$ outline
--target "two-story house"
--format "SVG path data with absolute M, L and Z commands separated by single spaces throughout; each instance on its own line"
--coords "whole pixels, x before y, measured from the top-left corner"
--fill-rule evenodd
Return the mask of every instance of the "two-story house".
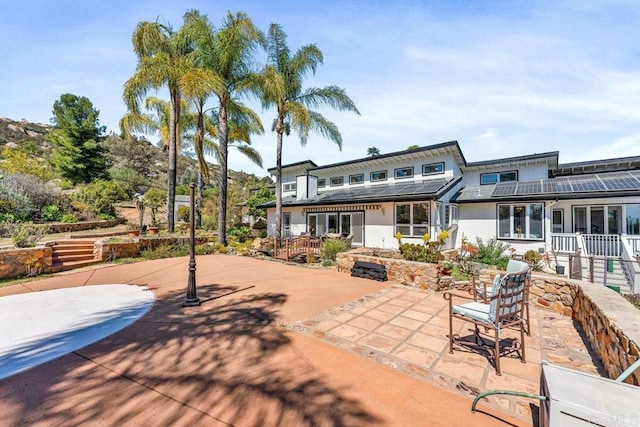
M 558 164 L 559 152 L 553 152 L 467 163 L 457 141 L 452 141 L 418 148 L 321 166 L 309 160 L 283 166 L 282 185 L 283 193 L 282 236 L 294 236 L 305 232 L 318 237 L 332 232 L 352 236 L 354 245 L 383 248 L 397 248 L 396 233 L 400 232 L 406 242 L 420 242 L 426 233 L 434 240 L 440 231 L 447 229 L 452 237 L 446 242 L 448 247 L 459 247 L 463 236 L 471 240 L 497 238 L 521 253 L 531 249 L 544 253 L 552 250 L 564 253 L 581 252 L 586 255 L 632 257 L 640 252 L 640 156 L 565 164 Z M 269 234 L 275 234 L 275 202 L 267 204 Z

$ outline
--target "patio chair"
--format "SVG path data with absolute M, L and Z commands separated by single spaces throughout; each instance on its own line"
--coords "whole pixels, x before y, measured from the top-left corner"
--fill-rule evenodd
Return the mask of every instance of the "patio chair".
M 457 305 L 453 305 L 453 297 L 457 297 L 472 300 L 472 296 L 454 290 L 444 292 L 444 298 L 449 301 L 449 352 L 453 354 L 454 342 L 464 348 L 480 350 L 485 349 L 489 354 L 489 358 L 493 362 L 497 375 L 501 375 L 500 370 L 500 357 L 515 353 L 517 353 L 522 363 L 526 363 L 524 337 L 525 333 L 524 306 L 528 268 L 520 271 L 508 273 L 501 277 L 497 286 L 497 291 L 488 299 L 488 303 L 473 301 Z M 466 340 L 453 333 L 453 318 L 474 323 L 473 336 L 473 341 Z M 520 330 L 520 340 L 505 340 L 503 349 L 501 338 L 502 331 L 507 328 L 515 328 Z M 493 330 L 493 344 L 487 340 L 489 330 Z M 484 337 L 480 331 L 481 326 L 485 330 Z
M 527 335 L 531 335 L 530 323 L 529 304 L 531 269 L 530 265 L 523 261 L 511 259 L 507 265 L 505 274 L 507 274 L 525 270 L 528 272 L 525 285 L 525 300 L 524 298 L 525 313 L 524 317 L 526 324 L 526 330 Z M 488 284 L 485 282 L 476 283 L 474 279 L 472 290 L 471 291 L 475 298 L 475 300 L 480 299 L 485 303 L 488 303 L 497 288 L 500 281 L 500 275 L 496 275 L 492 284 Z

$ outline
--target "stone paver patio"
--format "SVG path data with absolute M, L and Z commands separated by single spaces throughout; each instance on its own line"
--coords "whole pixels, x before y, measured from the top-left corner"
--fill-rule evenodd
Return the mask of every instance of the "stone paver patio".
M 444 300 L 442 293 L 432 293 L 399 285 L 391 286 L 352 302 L 338 306 L 315 316 L 290 324 L 291 329 L 308 334 L 343 349 L 399 370 L 457 394 L 472 398 L 479 392 L 491 389 L 507 389 L 539 394 L 540 360 L 598 375 L 602 368 L 592 357 L 573 321 L 568 317 L 549 311 L 531 307 L 531 336 L 525 337 L 527 364 L 513 357 L 501 357 L 502 376 L 497 376 L 487 357 L 477 352 L 466 351 L 456 346 L 453 355 L 448 352 L 448 302 Z M 537 401 L 507 396 L 491 396 L 477 407 L 487 405 L 530 422 L 537 416 Z M 469 335 L 471 324 L 454 319 L 454 330 L 462 336 Z M 505 337 L 517 336 L 516 332 L 506 331 Z

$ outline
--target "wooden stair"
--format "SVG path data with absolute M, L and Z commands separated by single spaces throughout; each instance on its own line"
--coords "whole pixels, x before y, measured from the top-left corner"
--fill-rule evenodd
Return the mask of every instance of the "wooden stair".
M 52 272 L 56 272 L 65 271 L 99 263 L 102 261 L 94 257 L 94 240 L 65 240 L 53 242 L 50 245 L 52 249 Z

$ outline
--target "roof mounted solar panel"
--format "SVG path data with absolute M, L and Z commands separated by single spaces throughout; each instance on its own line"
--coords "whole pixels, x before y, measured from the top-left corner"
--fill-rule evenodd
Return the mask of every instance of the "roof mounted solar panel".
M 539 194 L 542 190 L 542 186 L 541 182 L 537 181 L 533 181 L 529 182 L 519 182 L 515 191 L 515 195 L 526 195 Z
M 491 195 L 492 197 L 497 196 L 509 196 L 514 195 L 517 187 L 517 183 L 506 183 L 502 184 L 496 184 L 496 185 Z

